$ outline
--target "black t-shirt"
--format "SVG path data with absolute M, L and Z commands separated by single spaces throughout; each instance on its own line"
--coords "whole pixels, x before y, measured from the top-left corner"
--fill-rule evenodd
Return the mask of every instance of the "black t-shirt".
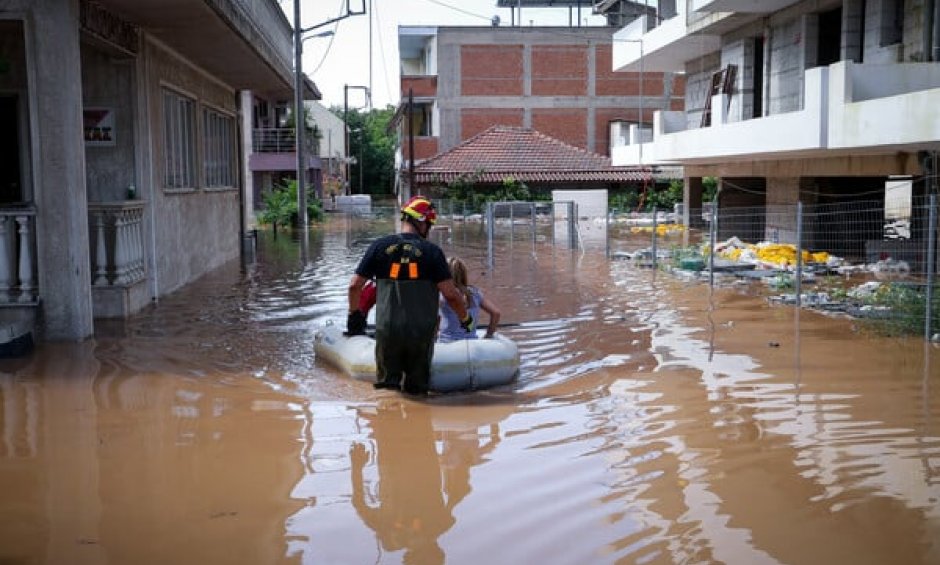
M 392 264 L 400 264 L 403 253 L 411 262 L 417 263 L 417 280 L 428 280 L 436 284 L 452 278 L 443 251 L 435 244 L 413 233 L 401 233 L 382 237 L 372 243 L 356 268 L 356 274 L 365 278 L 391 279 Z M 399 278 L 405 280 L 409 278 L 407 272 L 401 272 Z

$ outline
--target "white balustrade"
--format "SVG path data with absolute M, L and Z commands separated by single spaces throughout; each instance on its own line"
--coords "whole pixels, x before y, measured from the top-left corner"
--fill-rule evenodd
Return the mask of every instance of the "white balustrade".
M 92 284 L 96 286 L 129 286 L 145 278 L 145 270 L 142 233 L 142 223 L 145 202 L 141 201 L 125 201 L 109 203 L 89 203 L 89 224 L 93 253 L 91 260 L 92 272 Z
M 36 278 L 34 270 L 36 264 L 35 257 L 35 210 L 21 207 L 0 208 L 0 304 L 34 304 L 37 299 L 38 289 L 35 284 Z

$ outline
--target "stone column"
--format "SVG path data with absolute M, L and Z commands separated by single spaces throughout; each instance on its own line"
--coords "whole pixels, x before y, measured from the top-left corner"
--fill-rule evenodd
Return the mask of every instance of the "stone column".
M 39 288 L 43 302 L 44 337 L 51 340 L 81 340 L 93 334 L 93 324 L 85 169 L 85 154 L 83 142 L 82 95 L 78 0 L 49 0 L 33 4 L 33 33 L 27 32 L 27 44 L 33 47 L 28 53 L 28 64 L 33 81 L 30 95 L 31 119 L 36 136 L 33 146 L 38 153 L 32 155 L 36 181 L 34 198 L 37 210 L 37 250 L 40 279 Z

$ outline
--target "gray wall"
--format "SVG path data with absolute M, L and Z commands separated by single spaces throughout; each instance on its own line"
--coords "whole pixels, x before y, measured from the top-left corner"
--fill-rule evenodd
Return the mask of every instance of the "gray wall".
M 103 202 L 124 200 L 129 185 L 136 182 L 134 123 L 136 108 L 134 103 L 135 87 L 135 60 L 127 57 L 121 58 L 84 43 L 81 50 L 83 102 L 84 108 L 105 107 L 113 110 L 115 131 L 115 146 L 86 146 L 86 180 L 89 202 Z
M 161 296 L 179 288 L 222 264 L 239 256 L 240 248 L 239 193 L 237 189 L 207 189 L 201 186 L 202 109 L 208 107 L 237 116 L 237 101 L 236 92 L 193 67 L 153 42 L 147 41 L 144 47 L 145 66 L 148 70 L 146 81 L 149 126 L 153 136 L 152 175 L 149 179 L 149 198 L 154 232 L 153 261 L 156 295 Z M 168 190 L 164 187 L 163 95 L 163 85 L 196 99 L 197 132 L 196 136 L 197 162 L 196 171 L 197 185 L 194 189 Z

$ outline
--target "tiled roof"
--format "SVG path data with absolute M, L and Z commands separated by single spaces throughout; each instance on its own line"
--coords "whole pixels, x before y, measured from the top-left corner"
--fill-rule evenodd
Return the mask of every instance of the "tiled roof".
M 415 168 L 415 183 L 419 185 L 425 184 L 446 183 L 463 176 L 475 175 L 478 183 L 501 183 L 507 176 L 522 182 L 621 182 L 642 180 L 651 176 L 648 169 L 621 167 L 612 166 L 609 158 L 567 144 L 532 129 L 506 126 L 493 126 L 485 131 L 467 140 L 448 151 L 434 156 Z

